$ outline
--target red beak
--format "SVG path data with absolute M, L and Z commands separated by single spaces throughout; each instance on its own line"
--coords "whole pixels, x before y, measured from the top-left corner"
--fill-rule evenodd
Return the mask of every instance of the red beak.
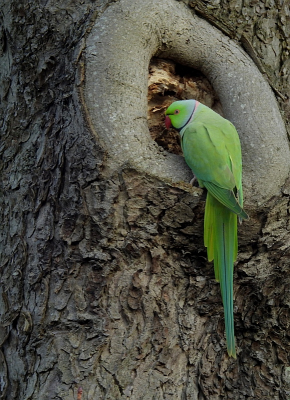
M 171 126 L 171 121 L 168 115 L 166 115 L 165 120 L 165 125 L 168 130 Z

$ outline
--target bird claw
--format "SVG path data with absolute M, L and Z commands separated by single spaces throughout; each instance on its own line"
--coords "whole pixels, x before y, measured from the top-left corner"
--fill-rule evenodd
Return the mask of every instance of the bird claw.
M 195 175 L 194 175 L 192 179 L 190 180 L 189 185 L 190 183 L 193 187 L 194 186 L 194 182 L 195 183 L 197 179 Z

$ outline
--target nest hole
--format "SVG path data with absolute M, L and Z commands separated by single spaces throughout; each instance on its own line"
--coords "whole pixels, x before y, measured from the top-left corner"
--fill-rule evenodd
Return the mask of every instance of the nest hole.
M 181 156 L 182 152 L 180 145 L 179 135 L 177 131 L 173 129 L 167 130 L 164 123 L 164 115 L 165 111 L 170 104 L 177 100 L 195 99 L 208 106 L 221 115 L 223 115 L 220 101 L 216 93 L 207 78 L 199 71 L 172 61 L 158 58 L 152 58 L 149 65 L 148 92 L 148 113 L 147 115 L 150 134 L 153 140 L 167 151 Z

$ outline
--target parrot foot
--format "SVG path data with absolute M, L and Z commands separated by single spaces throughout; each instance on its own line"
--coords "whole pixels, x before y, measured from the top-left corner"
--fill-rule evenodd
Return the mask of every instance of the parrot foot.
M 193 186 L 194 186 L 194 182 L 195 183 L 197 179 L 195 175 L 194 175 L 192 179 L 191 179 L 189 183 Z

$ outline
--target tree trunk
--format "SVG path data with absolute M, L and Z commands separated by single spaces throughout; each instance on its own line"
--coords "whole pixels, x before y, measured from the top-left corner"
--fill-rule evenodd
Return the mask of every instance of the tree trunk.
M 14 400 L 89 399 L 290 399 L 290 349 L 289 206 L 290 182 L 287 178 L 290 162 L 284 154 L 289 151 L 282 125 L 264 136 L 279 140 L 273 146 L 273 160 L 258 161 L 259 153 L 246 153 L 246 208 L 252 219 L 239 227 L 239 254 L 234 276 L 235 328 L 238 357 L 235 361 L 226 354 L 223 311 L 219 286 L 214 277 L 213 264 L 207 262 L 203 239 L 204 190 L 188 184 L 190 173 L 180 156 L 167 154 L 133 128 L 141 123 L 140 132 L 147 129 L 144 89 L 150 59 L 139 58 L 143 74 L 132 68 L 128 77 L 122 71 L 122 61 L 110 54 L 120 68 L 105 63 L 101 73 L 102 91 L 93 92 L 93 78 L 88 74 L 93 57 L 100 66 L 107 54 L 91 54 L 93 31 L 104 32 L 104 25 L 120 18 L 127 22 L 126 0 L 117 1 L 48 2 L 2 2 L 0 111 L 1 141 L 1 301 L 0 399 Z M 163 0 L 165 11 L 174 5 L 187 15 L 206 19 L 224 39 L 224 47 L 244 48 L 258 68 L 276 97 L 263 98 L 260 106 L 275 109 L 277 102 L 289 133 L 290 105 L 287 94 L 290 89 L 289 69 L 290 17 L 287 2 L 267 1 L 252 2 L 203 0 L 183 1 Z M 163 116 L 164 103 L 178 95 L 178 69 L 172 69 L 166 82 L 157 77 L 150 81 L 149 126 L 156 110 Z M 140 156 L 140 163 L 129 159 L 125 144 L 113 154 L 115 136 L 126 134 L 126 128 L 136 146 L 142 142 L 150 155 L 149 162 Z M 157 74 L 172 62 L 168 42 L 163 44 L 154 55 L 168 59 L 158 62 Z M 139 42 L 151 46 L 142 35 L 145 28 L 154 35 L 157 27 L 153 21 L 140 23 Z M 131 99 L 125 102 L 125 94 L 114 92 L 116 84 L 128 88 L 135 78 Z M 256 175 L 253 165 L 264 166 L 271 175 L 269 181 Z M 124 108 L 124 119 L 115 118 L 112 100 Z M 225 114 L 231 115 L 231 101 L 220 95 Z M 138 46 L 133 50 L 128 46 L 127 58 L 137 59 Z M 262 125 L 268 116 L 257 114 Z M 260 203 L 257 193 L 268 193 Z M 157 118 L 156 131 L 164 129 Z M 217 84 L 211 75 L 207 77 L 213 86 Z M 261 155 L 265 143 L 261 131 Z M 217 104 L 216 94 L 212 94 L 212 104 Z M 206 98 L 203 85 L 199 94 Z M 178 147 L 166 142 L 167 149 Z M 117 24 L 112 36 L 119 34 Z M 160 96 L 162 82 L 164 98 Z

